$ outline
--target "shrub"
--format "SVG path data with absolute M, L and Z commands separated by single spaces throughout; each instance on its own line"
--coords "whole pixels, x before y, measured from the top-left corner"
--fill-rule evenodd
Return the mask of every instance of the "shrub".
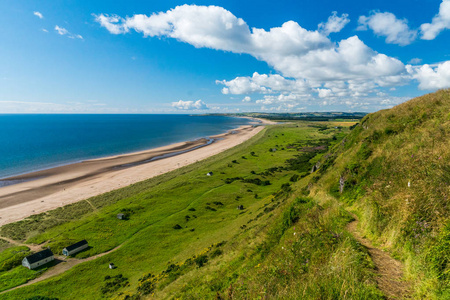
M 211 254 L 210 256 L 212 257 L 210 258 L 214 258 L 221 255 L 223 252 L 221 249 L 215 249 Z
M 112 292 L 116 291 L 121 288 L 126 286 L 129 284 L 128 279 L 121 274 L 118 274 L 118 275 L 110 277 L 107 280 L 105 276 L 105 281 L 106 281 L 104 285 L 101 289 L 102 294 L 112 293 Z
M 201 256 L 197 256 L 194 260 L 194 261 L 197 265 L 199 268 L 204 266 L 208 261 L 208 259 L 207 255 L 199 255 Z
M 299 179 L 299 175 L 298 174 L 294 174 L 290 179 L 291 182 L 297 182 Z
M 153 292 L 155 288 L 156 282 L 157 281 L 155 277 L 155 276 L 150 273 L 147 274 L 138 281 L 140 282 L 137 289 L 138 291 L 139 292 L 144 295 L 147 295 Z

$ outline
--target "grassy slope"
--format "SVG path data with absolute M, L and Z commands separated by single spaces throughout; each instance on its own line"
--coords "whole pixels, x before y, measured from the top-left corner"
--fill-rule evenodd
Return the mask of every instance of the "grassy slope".
M 85 201 L 0 228 L 2 235 L 37 243 L 48 241 L 51 248 L 57 252 L 70 242 L 85 238 L 93 248 L 79 254 L 80 258 L 104 252 L 120 245 L 119 249 L 109 255 L 82 264 L 55 278 L 1 295 L 6 299 L 22 299 L 36 294 L 60 297 L 64 299 L 98 299 L 102 297 L 110 298 L 121 293 L 130 294 L 136 293 L 139 278 L 148 273 L 159 274 L 171 263 L 180 263 L 190 258 L 195 259 L 201 256 L 202 249 L 224 240 L 229 242 L 223 247 L 224 254 L 214 260 L 211 249 L 207 251 L 211 266 L 228 261 L 233 265 L 252 239 L 257 246 L 275 234 L 269 230 L 281 217 L 281 209 L 293 202 L 292 192 L 283 190 L 282 185 L 288 183 L 293 174 L 302 175 L 310 166 L 307 162 L 298 170 L 278 169 L 264 176 L 258 174 L 274 167 L 287 166 L 286 160 L 299 154 L 296 148 L 324 144 L 323 138 L 330 138 L 339 131 L 325 126 L 309 127 L 304 122 L 299 125 L 287 125 L 274 127 L 232 150 L 196 164 L 120 190 L 90 199 L 90 204 L 97 208 L 94 212 Z M 203 268 L 193 268 L 192 263 L 179 274 L 180 278 L 175 281 L 167 279 L 158 283 L 158 294 L 171 295 L 181 291 L 175 288 L 178 282 L 186 281 L 202 272 Z M 111 279 L 105 280 L 105 276 L 115 276 L 120 274 L 127 279 L 117 291 L 110 291 L 102 295 L 102 289 Z M 235 177 L 250 179 L 259 178 L 272 182 L 267 187 L 237 180 L 227 185 L 224 179 Z M 130 220 L 120 221 L 114 216 L 125 209 L 130 212 Z M 274 242 L 268 244 L 265 255 L 269 254 L 281 237 L 276 237 Z M 107 268 L 108 262 L 113 262 L 119 267 L 113 271 Z M 236 210 L 238 204 L 244 205 L 245 211 Z M 209 171 L 215 172 L 213 177 L 204 176 Z M 172 227 L 178 224 L 183 228 L 177 230 Z M 268 152 L 272 148 L 277 148 L 277 152 Z M 244 270 L 238 267 L 237 275 Z M 316 162 L 320 155 L 310 161 Z
M 318 180 L 313 191 L 327 191 L 352 209 L 360 218 L 361 230 L 378 245 L 389 250 L 406 263 L 407 269 L 407 278 L 413 282 L 414 298 L 437 299 L 450 299 L 450 216 L 449 193 L 450 177 L 449 173 L 450 149 L 448 142 L 450 138 L 450 90 L 443 90 L 414 99 L 391 109 L 377 112 L 366 116 L 347 138 L 322 161 L 323 166 L 314 179 Z M 339 192 L 339 181 L 341 177 L 345 182 L 343 193 Z

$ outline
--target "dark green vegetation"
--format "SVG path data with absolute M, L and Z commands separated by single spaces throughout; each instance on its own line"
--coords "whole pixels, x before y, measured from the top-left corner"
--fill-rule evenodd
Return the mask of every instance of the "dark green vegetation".
M 405 280 L 411 283 L 410 294 L 413 299 L 450 299 L 450 224 L 449 220 L 450 166 L 450 92 L 445 90 L 412 100 L 394 108 L 365 116 L 359 124 L 340 122 L 301 122 L 272 126 L 240 146 L 207 160 L 135 185 L 25 220 L 0 228 L 1 235 L 31 243 L 47 242 L 53 251 L 59 251 L 68 243 L 86 238 L 92 248 L 75 256 L 81 258 L 118 248 L 109 254 L 77 266 L 54 278 L 0 295 L 6 299 L 24 299 L 37 295 L 67 299 L 326 299 L 385 299 L 377 287 L 374 265 L 367 251 L 345 228 L 352 218 L 348 210 L 358 216 L 360 231 L 378 247 L 387 250 L 406 265 Z M 117 220 L 116 214 L 126 210 L 129 220 Z M 107 268 L 111 261 L 118 267 L 114 271 Z

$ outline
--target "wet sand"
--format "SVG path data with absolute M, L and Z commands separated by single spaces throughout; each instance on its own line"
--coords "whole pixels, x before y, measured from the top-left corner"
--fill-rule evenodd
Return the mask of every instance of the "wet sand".
M 0 226 L 23 219 L 31 215 L 43 212 L 133 184 L 182 167 L 204 159 L 231 148 L 247 140 L 262 130 L 264 126 L 255 126 L 247 125 L 223 134 L 204 139 L 179 143 L 167 146 L 134 153 L 91 160 L 4 179 L 2 183 L 17 183 L 0 187 Z

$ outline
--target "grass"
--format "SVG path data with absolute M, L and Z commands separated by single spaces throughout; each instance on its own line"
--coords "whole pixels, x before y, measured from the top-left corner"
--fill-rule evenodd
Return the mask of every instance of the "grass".
M 37 277 L 41 273 L 34 270 L 30 270 L 27 268 L 20 266 L 12 268 L 6 272 L 0 272 L 0 292 L 14 287 L 25 283 Z
M 195 164 L 128 187 L 89 199 L 90 203 L 96 208 L 95 213 L 91 206 L 84 202 L 32 217 L 22 222 L 14 223 L 0 229 L 2 235 L 25 240 L 29 243 L 40 243 L 48 241 L 48 245 L 56 254 L 70 243 L 86 238 L 91 248 L 76 255 L 79 259 L 101 253 L 120 246 L 116 251 L 95 260 L 81 264 L 54 278 L 4 294 L 4 299 L 21 299 L 35 295 L 59 297 L 66 299 L 93 299 L 121 297 L 125 295 L 136 293 L 140 278 L 146 274 L 161 274 L 170 264 L 183 262 L 199 254 L 213 244 L 232 240 L 244 232 L 249 232 L 265 222 L 272 222 L 271 218 L 283 205 L 282 199 L 293 183 L 290 179 L 297 174 L 304 176 L 306 172 L 286 162 L 307 155 L 311 160 L 305 162 L 308 171 L 330 144 L 338 143 L 331 138 L 343 130 L 321 125 L 321 131 L 311 123 L 299 123 L 270 127 L 252 139 L 226 152 Z M 127 282 L 112 292 L 102 294 L 106 276 L 119 276 L 127 277 Z M 115 215 L 126 210 L 129 220 L 118 220 Z M 208 259 L 207 265 L 224 256 L 217 255 Z M 107 267 L 111 261 L 118 267 L 113 271 Z M 227 183 L 227 178 L 243 178 Z M 319 145 L 325 145 L 319 149 L 310 150 Z M 257 184 L 268 180 L 271 184 Z M 214 176 L 205 176 L 211 170 Z M 244 209 L 238 210 L 237 205 L 242 205 Z M 277 147 L 275 153 L 269 150 Z
M 450 137 L 450 90 L 442 90 L 409 101 L 394 108 L 367 115 L 345 140 L 345 142 L 336 146 L 321 163 L 329 167 L 322 170 L 314 188 L 315 191 L 328 191 L 357 214 L 365 234 L 375 243 L 387 249 L 406 263 L 406 277 L 413 285 L 413 297 L 428 299 L 447 299 L 450 295 L 448 270 L 450 266 L 450 251 L 448 230 L 450 214 L 448 198 L 450 149 L 447 144 Z M 339 191 L 339 180 L 345 181 L 343 192 Z
M 269 225 L 265 222 L 255 226 L 243 236 L 235 237 L 234 244 L 224 246 L 225 257 L 208 267 L 189 274 L 158 294 L 164 298 L 175 291 L 174 298 L 191 299 L 205 298 L 228 299 L 270 299 L 274 298 L 289 299 L 385 299 L 377 289 L 372 272 L 372 265 L 367 253 L 343 228 L 350 217 L 335 201 L 331 200 L 320 205 L 315 199 L 303 197 L 296 197 L 294 192 L 285 198 L 285 203 L 268 216 Z M 235 255 L 226 255 L 231 252 Z

